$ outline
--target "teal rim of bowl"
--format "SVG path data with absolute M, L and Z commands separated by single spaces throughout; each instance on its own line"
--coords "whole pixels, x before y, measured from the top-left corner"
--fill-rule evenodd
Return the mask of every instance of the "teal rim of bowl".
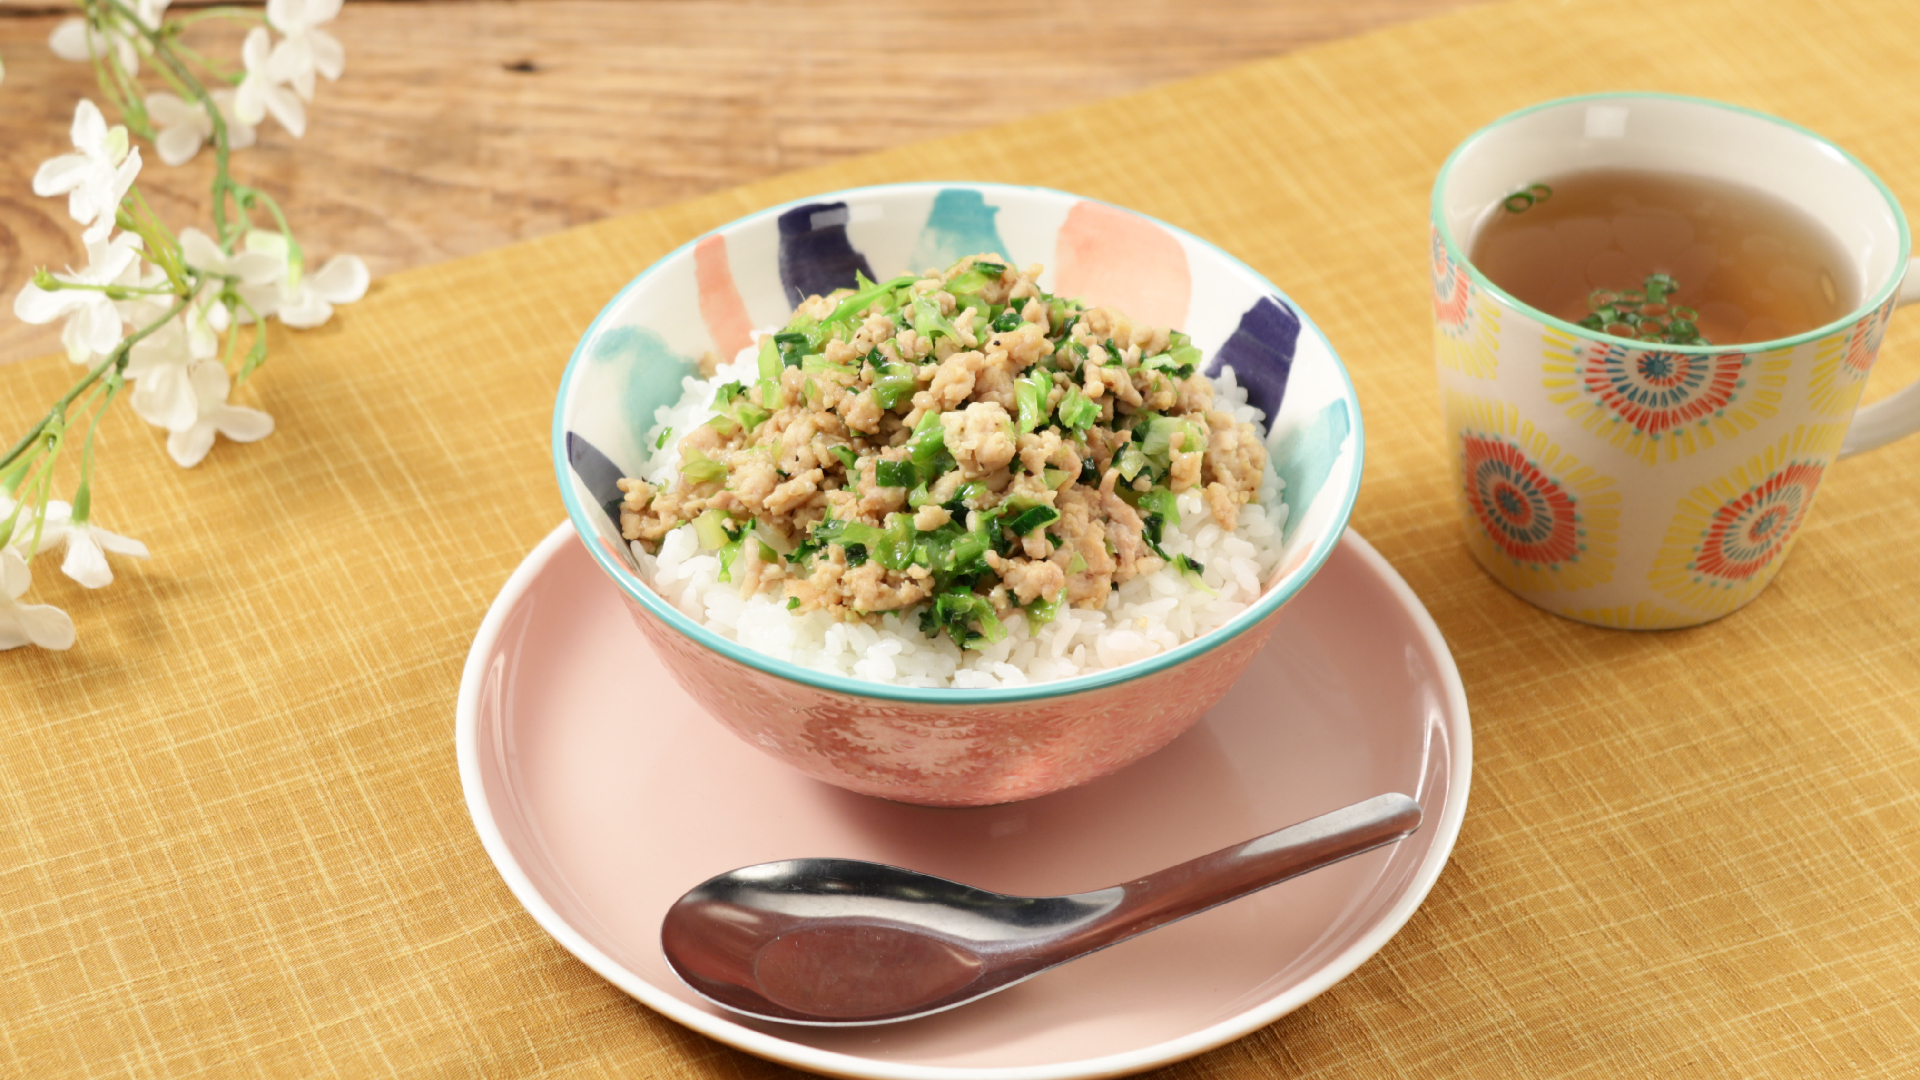
M 1825 147 L 1864 175 L 1880 192 L 1895 219 L 1899 240 L 1894 272 L 1879 290 L 1838 320 L 1798 335 L 1760 342 L 1719 345 L 1658 344 L 1658 351 L 1688 354 L 1711 354 L 1738 348 L 1742 352 L 1770 352 L 1791 348 L 1843 330 L 1886 302 L 1898 288 L 1912 254 L 1909 224 L 1900 204 L 1886 184 L 1860 160 L 1820 134 L 1785 119 L 1744 106 L 1693 96 L 1653 91 L 1625 91 L 1572 96 L 1543 102 L 1505 115 L 1485 125 L 1463 140 L 1449 155 L 1436 178 L 1430 199 L 1430 219 L 1455 263 L 1465 268 L 1473 282 L 1499 299 L 1539 322 L 1586 340 L 1609 342 L 1626 340 L 1597 332 L 1548 314 L 1522 302 L 1489 280 L 1472 264 L 1455 239 L 1442 211 L 1441 197 L 1457 159 L 1485 135 L 1514 120 L 1538 112 L 1584 102 L 1629 99 L 1668 100 L 1741 114 L 1796 132 Z M 1652 348 L 1656 343 L 1633 342 L 1633 346 Z
M 1132 681 L 1199 657 L 1264 621 L 1318 572 L 1342 537 L 1358 495 L 1364 462 L 1364 427 L 1352 378 L 1331 342 L 1301 307 L 1258 272 L 1211 243 L 1177 227 L 1124 207 L 1112 207 L 1143 219 L 1210 250 L 1288 305 L 1325 347 L 1344 386 L 1351 416 L 1354 458 L 1351 482 L 1331 528 L 1314 542 L 1306 560 L 1280 587 L 1267 590 L 1255 603 L 1222 626 L 1153 657 L 1084 675 L 1014 687 L 986 688 L 914 687 L 876 683 L 808 668 L 764 654 L 713 632 L 665 601 L 592 538 L 598 533 L 572 489 L 563 406 L 569 399 L 573 376 L 583 366 L 584 348 L 619 302 L 658 270 L 706 238 L 808 203 L 892 191 L 938 190 L 953 187 L 1038 194 L 1070 200 L 1107 203 L 1044 187 L 965 181 L 924 181 L 866 186 L 816 194 L 758 211 L 703 233 L 656 260 L 610 299 L 585 331 L 567 361 L 556 396 L 551 445 L 557 479 L 568 516 L 587 551 L 628 597 L 690 640 L 736 662 L 777 677 L 832 692 L 877 699 L 931 705 L 973 705 L 1045 700 Z

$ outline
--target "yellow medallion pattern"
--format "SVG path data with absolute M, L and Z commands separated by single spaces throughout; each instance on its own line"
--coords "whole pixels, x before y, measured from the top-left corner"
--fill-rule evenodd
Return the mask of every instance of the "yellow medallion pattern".
M 1893 303 L 1890 299 L 1887 304 L 1860 320 L 1848 331 L 1830 335 L 1816 343 L 1814 364 L 1810 374 L 1809 403 L 1823 416 L 1851 416 L 1860 398 L 1893 310 Z
M 1800 425 L 1738 467 L 1692 492 L 1680 501 L 1647 581 L 1656 592 L 1692 610 L 1718 616 L 1737 609 L 1762 590 L 1777 572 L 1799 526 L 1812 505 L 1817 487 L 1845 432 L 1844 424 Z

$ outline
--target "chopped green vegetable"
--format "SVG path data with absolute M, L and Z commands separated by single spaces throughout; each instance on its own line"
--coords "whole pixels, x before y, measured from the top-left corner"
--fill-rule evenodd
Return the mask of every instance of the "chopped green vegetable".
M 655 450 L 663 449 L 673 433 L 674 428 L 668 427 L 662 430 L 655 442 Z
M 929 483 L 953 464 L 951 456 L 946 452 L 944 440 L 944 428 L 938 413 L 927 412 L 922 417 L 905 446 L 921 483 Z
M 881 461 L 876 464 L 876 483 L 883 487 L 912 488 L 917 482 L 917 471 L 911 461 Z
M 1046 372 L 1035 369 L 1017 379 L 1014 387 L 1018 410 L 1018 425 L 1020 433 L 1030 433 L 1046 423 L 1049 414 L 1048 401 L 1053 384 Z
M 1059 519 L 1061 515 L 1057 509 L 1043 505 L 1038 505 L 1020 512 L 1008 523 L 1007 528 L 1017 536 L 1024 536 Z
M 830 451 L 842 464 L 849 473 L 854 473 L 858 471 L 858 457 L 856 453 L 851 447 L 843 445 L 830 446 Z
M 807 334 L 799 332 L 781 332 L 773 335 L 772 340 L 776 348 L 783 367 L 796 367 L 801 366 L 803 358 L 813 350 Z
M 727 466 L 711 459 L 697 447 L 683 447 L 680 465 L 680 471 L 683 477 L 694 483 L 702 483 L 724 481 L 727 475 Z
M 1177 523 L 1180 518 L 1176 497 L 1170 489 L 1163 487 L 1156 487 L 1139 495 L 1136 505 L 1144 513 L 1158 514 L 1164 521 Z
M 1035 632 L 1053 620 L 1065 603 L 1063 595 L 1052 600 L 1038 598 L 1024 609 L 1029 623 L 1030 633 Z
M 1149 460 L 1136 443 L 1129 443 L 1115 459 L 1115 464 L 1118 468 L 1123 479 L 1130 482 L 1149 466 Z
M 1155 415 L 1143 426 L 1146 434 L 1139 444 L 1141 453 L 1161 471 L 1169 468 L 1172 436 L 1176 433 L 1183 433 L 1182 452 L 1198 452 L 1206 450 L 1206 436 L 1197 424 L 1183 418 Z
M 872 391 L 879 406 L 884 410 L 891 410 L 914 394 L 917 388 L 916 372 L 911 366 L 903 364 L 885 364 L 876 366 L 876 375 L 872 384 Z M 873 361 L 878 351 L 867 359 Z
M 727 526 L 731 519 L 723 512 L 717 509 L 709 509 L 696 519 L 694 523 L 701 550 L 719 550 L 731 542 Z
M 789 610 L 797 610 L 800 606 L 800 601 L 798 597 L 791 597 L 787 600 L 786 607 Z
M 1046 468 L 1043 472 L 1043 481 L 1049 490 L 1057 490 L 1066 484 L 1071 477 L 1067 471 L 1058 469 Z
M 969 648 L 979 648 L 979 642 L 990 644 L 1003 640 L 1007 633 L 1004 626 L 993 613 L 992 605 L 980 596 L 958 589 L 938 594 L 931 609 L 932 622 L 934 626 L 945 629 L 956 643 Z
M 876 302 L 881 302 L 889 312 L 896 309 L 898 305 L 894 297 L 894 291 L 912 284 L 917 279 L 911 275 L 904 275 L 879 284 L 872 283 L 856 270 L 857 289 L 838 304 L 822 325 L 828 327 L 839 325 L 850 325 L 852 321 Z
M 996 332 L 1008 332 L 1018 329 L 1024 320 L 1020 312 L 1015 304 L 1009 304 L 1000 314 L 994 317 L 990 324 L 992 330 Z
M 1216 592 L 1203 581 L 1202 576 L 1205 568 L 1204 564 L 1192 559 L 1182 553 L 1174 557 L 1173 563 L 1179 571 L 1191 584 L 1212 596 L 1217 596 Z
M 938 307 L 927 295 L 921 294 L 914 297 L 910 306 L 910 322 L 917 333 L 930 339 L 936 335 L 943 335 L 957 340 L 959 336 L 950 319 L 940 313 Z
M 868 561 L 869 555 L 865 544 L 851 543 L 844 545 L 847 565 L 851 567 L 858 567 Z
M 1075 437 L 1079 437 L 1098 419 L 1100 407 L 1084 394 L 1078 386 L 1071 386 L 1059 404 L 1056 413 L 1060 425 Z

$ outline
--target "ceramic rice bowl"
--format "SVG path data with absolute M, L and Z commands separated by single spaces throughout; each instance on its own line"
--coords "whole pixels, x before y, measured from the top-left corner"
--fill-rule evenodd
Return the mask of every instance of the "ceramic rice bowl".
M 972 183 L 917 183 L 835 192 L 752 214 L 678 249 L 640 274 L 605 307 L 578 344 L 561 378 L 551 448 L 568 515 L 602 570 L 621 591 L 633 618 L 685 690 L 737 735 L 816 779 L 864 794 L 926 805 L 982 805 L 1043 796 L 1108 774 L 1160 748 L 1193 724 L 1235 681 L 1268 638 L 1277 612 L 1323 564 L 1345 528 L 1360 481 L 1364 434 L 1351 379 L 1323 334 L 1282 292 L 1221 249 L 1167 224 L 1100 202 L 1052 190 Z M 1224 626 L 1146 660 L 1057 681 L 990 689 L 920 688 L 879 684 L 802 667 L 747 648 L 701 625 L 648 588 L 618 527 L 619 478 L 638 474 L 655 409 L 678 401 L 682 382 L 709 350 L 727 359 L 750 344 L 752 330 L 782 325 L 803 298 L 853 285 L 856 269 L 875 280 L 997 251 L 1019 266 L 1045 263 L 1044 290 L 1114 307 L 1138 323 L 1183 329 L 1204 352 L 1209 375 L 1229 364 L 1268 423 L 1267 449 L 1287 508 L 1280 561 L 1258 600 Z M 648 702 L 635 700 L 634 723 L 648 722 Z

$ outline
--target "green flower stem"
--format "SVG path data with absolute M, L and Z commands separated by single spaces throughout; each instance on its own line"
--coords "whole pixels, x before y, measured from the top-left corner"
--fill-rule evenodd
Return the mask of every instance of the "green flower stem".
M 118 346 L 76 382 L 50 409 L 0 460 L 0 471 L 12 466 L 51 429 L 58 430 L 65 420 L 67 407 L 81 394 L 105 376 L 110 369 L 118 373 L 124 371 L 131 348 L 188 307 L 189 297 L 181 297 L 163 317 L 131 334 Z
M 91 7 L 104 4 L 117 11 L 152 46 L 152 58 L 156 66 L 165 68 L 187 88 L 186 96 L 200 105 L 210 119 L 215 157 L 215 174 L 212 184 L 212 213 L 215 229 L 214 239 L 224 253 L 232 254 L 234 241 L 245 231 L 244 221 L 237 226 L 229 220 L 229 201 L 243 214 L 229 170 L 230 140 L 225 121 L 211 95 L 174 50 L 168 40 L 164 24 L 160 31 L 149 30 L 137 20 L 121 0 L 84 0 Z

